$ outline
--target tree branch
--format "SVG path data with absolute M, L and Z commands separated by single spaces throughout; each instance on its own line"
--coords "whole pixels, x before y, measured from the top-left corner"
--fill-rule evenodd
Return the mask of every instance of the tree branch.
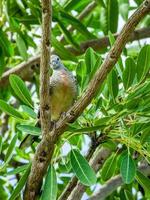
M 118 176 L 113 177 L 104 184 L 96 194 L 86 200 L 103 200 L 105 199 L 118 188 L 118 187 L 123 185 L 124 184 L 122 180 L 121 175 L 116 175 Z M 150 175 L 150 166 L 142 166 L 138 168 L 140 169 L 139 170 L 145 174 L 146 176 Z
M 0 80 L 0 87 L 4 87 L 8 84 L 9 80 L 9 76 L 10 74 L 14 74 L 18 75 L 25 81 L 33 81 L 34 71 L 38 70 L 40 61 L 40 55 L 37 55 L 37 56 L 30 59 L 26 62 L 24 62 L 9 70 L 5 72 Z M 83 42 L 80 44 L 80 48 L 79 51 L 71 47 L 66 47 L 71 53 L 75 55 L 79 55 L 84 53 L 88 47 L 92 47 L 94 50 L 98 51 L 108 47 L 110 45 L 108 36 L 97 39 Z M 130 42 L 150 37 L 150 28 L 148 27 L 144 28 L 138 29 L 132 33 L 127 42 Z M 119 34 L 114 34 L 115 38 L 117 38 Z M 53 51 L 52 53 L 54 53 Z
M 57 122 L 56 127 L 53 128 L 47 137 L 43 137 L 37 148 L 37 150 L 34 158 L 32 163 L 32 167 L 27 186 L 27 189 L 28 193 L 32 194 L 32 198 L 30 199 L 34 200 L 35 199 L 35 195 L 38 193 L 43 177 L 46 172 L 48 166 L 53 154 L 54 148 L 54 144 L 58 142 L 58 137 L 63 134 L 63 133 L 66 129 L 68 123 L 72 121 L 75 121 L 77 118 L 90 103 L 92 99 L 95 95 L 96 93 L 103 83 L 108 74 L 111 70 L 117 61 L 123 49 L 131 34 L 134 30 L 137 24 L 142 20 L 144 16 L 150 12 L 150 0 L 145 0 L 141 5 L 133 14 L 123 28 L 120 34 L 114 44 L 112 48 L 109 52 L 107 56 L 102 65 L 101 65 L 91 81 L 90 82 L 86 90 L 81 97 L 68 112 L 67 112 L 65 117 Z
M 42 133 L 43 140 L 46 140 L 46 138 L 49 132 L 50 128 L 51 115 L 50 97 L 49 93 L 50 83 L 50 73 L 49 69 L 50 65 L 50 56 L 51 58 L 50 49 L 51 46 L 50 41 L 51 31 L 52 11 L 52 7 L 51 0 L 43 0 L 41 1 L 42 5 L 42 48 L 41 55 L 40 74 L 40 121 Z M 27 200 L 35 199 L 38 193 L 38 190 L 34 192 L 32 192 L 30 187 L 28 187 L 29 185 L 27 182 L 27 186 L 25 192 L 24 199 Z M 44 160 L 40 160 L 41 163 Z
M 80 48 L 80 52 L 75 49 L 72 47 L 68 47 L 68 51 L 69 50 L 75 55 L 80 55 L 80 54 L 85 52 L 87 48 L 92 47 L 95 51 L 99 51 L 110 46 L 110 44 L 109 37 L 108 36 L 98 39 L 94 39 L 81 43 Z M 130 36 L 128 40 L 128 42 L 132 42 L 138 40 L 146 38 L 149 38 L 150 36 L 150 28 L 148 27 L 144 28 L 143 28 L 135 30 Z M 114 37 L 116 38 L 120 35 L 116 33 L 115 35 L 114 33 Z

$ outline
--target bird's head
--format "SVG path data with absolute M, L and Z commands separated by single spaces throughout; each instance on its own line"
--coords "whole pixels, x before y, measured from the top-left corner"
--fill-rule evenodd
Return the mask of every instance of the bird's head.
M 62 65 L 61 61 L 59 57 L 60 56 L 55 55 L 52 55 L 51 58 L 51 65 L 52 69 L 57 69 L 61 67 Z

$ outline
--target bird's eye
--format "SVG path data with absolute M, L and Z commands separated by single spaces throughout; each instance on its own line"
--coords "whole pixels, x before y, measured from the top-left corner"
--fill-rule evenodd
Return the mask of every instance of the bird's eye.
M 59 61 L 59 58 L 57 58 L 57 61 Z

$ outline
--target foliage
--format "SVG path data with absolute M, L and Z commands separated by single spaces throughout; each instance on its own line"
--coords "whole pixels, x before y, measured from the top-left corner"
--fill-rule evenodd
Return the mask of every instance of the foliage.
M 141 191 L 142 199 L 150 197 L 149 178 L 142 174 L 138 167 L 142 161 L 149 163 L 150 157 L 150 138 L 149 134 L 150 128 L 150 79 L 149 75 L 150 65 L 150 46 L 145 39 L 144 43 L 140 41 L 128 44 L 124 50 L 118 62 L 106 79 L 103 85 L 99 90 L 91 103 L 82 114 L 77 121 L 69 125 L 67 130 L 57 143 L 54 154 L 45 179 L 43 182 L 41 199 L 56 199 L 62 192 L 73 175 L 77 177 L 81 183 L 87 186 L 86 195 L 92 195 L 95 191 L 93 185 L 99 187 L 99 184 L 103 184 L 112 177 L 120 173 L 124 183 L 120 191 L 116 191 L 109 196 L 108 199 L 131 199 L 130 196 L 134 199 L 138 199 L 139 190 Z M 86 88 L 96 71 L 100 66 L 110 48 L 106 48 L 96 51 L 89 47 L 84 54 L 80 48 L 80 44 L 85 41 L 109 35 L 111 46 L 114 42 L 113 33 L 117 32 L 127 20 L 130 13 L 137 8 L 141 1 L 135 0 L 132 5 L 129 0 L 97 0 L 95 8 L 82 20 L 78 20 L 77 17 L 90 3 L 95 1 L 85 0 L 80 1 L 68 0 L 65 1 L 53 0 L 53 12 L 52 45 L 56 52 L 61 58 L 67 68 L 75 73 L 78 84 L 79 92 L 79 97 Z M 0 88 L 0 150 L 1 154 L 0 163 L 0 199 L 21 199 L 23 190 L 25 184 L 31 167 L 30 163 L 33 157 L 38 143 L 41 138 L 41 132 L 40 128 L 36 127 L 39 101 L 39 89 L 38 74 L 36 70 L 32 82 L 27 82 L 17 75 L 12 74 L 9 78 L 9 85 Z M 27 61 L 29 58 L 38 54 L 40 50 L 41 26 L 41 8 L 40 1 L 36 0 L 2 0 L 0 7 L 0 77 L 3 75 L 4 71 L 14 67 L 23 61 Z M 102 136 L 106 136 L 107 139 L 99 143 L 99 147 L 108 147 L 112 152 L 110 156 L 105 162 L 101 170 L 96 174 L 84 157 L 86 152 L 94 142 L 98 141 Z M 28 147 L 24 148 L 18 147 L 28 134 L 40 137 L 35 142 Z M 138 28 L 150 26 L 150 16 L 147 16 L 140 24 Z M 67 49 L 69 45 L 78 52 L 78 56 L 74 55 L 74 52 Z M 71 24 L 74 29 L 72 32 L 66 28 Z M 65 39 L 59 41 L 63 33 Z M 134 196 L 132 193 L 132 188 L 134 188 Z M 139 187 L 139 183 L 143 188 Z

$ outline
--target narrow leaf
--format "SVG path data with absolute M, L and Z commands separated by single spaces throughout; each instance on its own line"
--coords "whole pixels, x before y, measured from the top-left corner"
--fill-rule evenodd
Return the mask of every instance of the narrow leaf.
M 18 136 L 18 134 L 16 134 L 13 138 L 10 143 L 7 151 L 4 159 L 4 164 L 2 164 L 1 168 L 0 166 L 0 170 L 1 170 L 6 167 L 6 166 L 9 162 L 11 159 L 13 155 L 13 151 L 14 151 Z
M 1 156 L 2 146 L 2 136 L 0 134 L 0 154 Z
M 125 69 L 123 73 L 123 83 L 126 90 L 131 86 L 134 80 L 135 76 L 136 66 L 134 60 L 132 58 L 128 57 L 125 62 Z
M 150 182 L 149 177 L 148 179 L 145 175 L 144 176 L 142 172 L 141 174 L 141 172 L 137 170 L 136 177 L 136 179 L 139 183 L 145 190 L 147 192 L 150 194 Z
M 82 36 L 83 36 L 87 39 L 97 38 L 92 34 L 87 30 L 87 29 L 79 20 L 67 13 L 62 11 L 60 11 L 60 13 L 61 19 L 59 20 L 64 20 L 70 24 L 82 34 Z
M 58 20 L 57 18 L 58 24 L 60 29 L 64 35 L 66 40 L 67 41 L 71 44 L 76 48 L 79 48 L 79 45 L 77 44 L 72 36 L 73 35 L 69 32 L 61 21 L 62 20 Z
M 77 60 L 78 59 L 66 49 L 63 44 L 62 44 L 56 39 L 54 35 L 52 35 L 52 44 L 56 51 L 62 59 L 71 60 L 76 62 Z
M 53 166 L 49 166 L 49 167 L 46 177 L 43 190 L 41 198 L 41 200 L 56 200 L 57 196 L 57 179 L 55 170 Z
M 25 105 L 22 105 L 21 107 L 25 113 L 28 113 L 26 114 L 34 119 L 38 118 L 37 117 L 36 113 L 33 111 L 34 110 L 29 107 Z
M 17 196 L 18 196 L 25 184 L 27 180 L 28 176 L 30 172 L 31 165 L 30 163 L 26 171 L 20 179 L 17 185 L 13 191 L 9 199 L 10 200 L 15 200 Z
M 37 136 L 41 135 L 41 129 L 38 127 L 36 127 L 28 125 L 17 125 L 17 129 L 23 132 L 28 133 L 28 134 Z
M 71 162 L 71 165 L 74 172 L 82 184 L 89 186 L 90 186 L 96 183 L 96 176 L 94 171 L 89 165 L 85 158 L 76 150 L 71 150 L 70 158 Z
M 145 45 L 141 50 L 138 57 L 137 66 L 137 77 L 138 81 L 142 81 L 143 80 L 150 69 L 150 45 Z
M 116 154 L 112 154 L 106 161 L 103 166 L 101 174 L 102 179 L 105 181 L 112 177 L 114 174 L 116 167 Z
M 8 41 L 8 37 L 4 31 L 3 33 L 3 31 L 0 27 L 0 45 L 2 48 L 4 52 L 8 57 L 13 56 L 14 50 L 13 52 L 13 48 L 9 40 Z
M 107 80 L 108 86 L 109 91 L 111 96 L 114 101 L 115 101 L 115 99 L 118 94 L 119 87 L 118 84 L 118 77 L 116 71 L 113 69 L 108 76 Z
M 31 95 L 28 89 L 25 84 L 19 76 L 13 74 L 9 76 L 9 79 L 11 86 L 13 89 L 15 93 L 20 99 L 23 102 L 27 105 L 31 107 L 33 107 L 33 101 L 32 103 Z
M 121 165 L 120 170 L 122 177 L 124 183 L 128 184 L 132 182 L 135 176 L 136 172 L 136 168 L 135 164 L 133 160 L 129 154 L 126 154 L 122 160 L 122 161 Z
M 112 33 L 116 33 L 117 32 L 118 22 L 118 13 L 119 15 L 118 8 L 118 1 L 116 0 L 108 0 L 107 7 L 107 27 L 109 32 L 109 29 Z
M 93 49 L 92 48 L 88 48 L 86 51 L 85 56 L 85 61 L 86 65 L 87 73 L 91 73 L 91 72 L 94 67 L 96 63 L 97 58 Z
M 27 60 L 28 56 L 27 52 L 27 48 L 23 38 L 19 35 L 18 34 L 16 41 L 18 49 L 20 54 L 23 58 L 25 60 Z
M 18 167 L 17 168 L 6 173 L 7 175 L 11 175 L 18 174 L 21 172 L 25 171 L 28 167 L 30 165 L 26 164 L 28 165 L 25 165 Z
M 0 99 L 0 109 L 4 112 L 13 117 L 19 119 L 23 119 L 22 115 L 11 106 L 4 101 Z

